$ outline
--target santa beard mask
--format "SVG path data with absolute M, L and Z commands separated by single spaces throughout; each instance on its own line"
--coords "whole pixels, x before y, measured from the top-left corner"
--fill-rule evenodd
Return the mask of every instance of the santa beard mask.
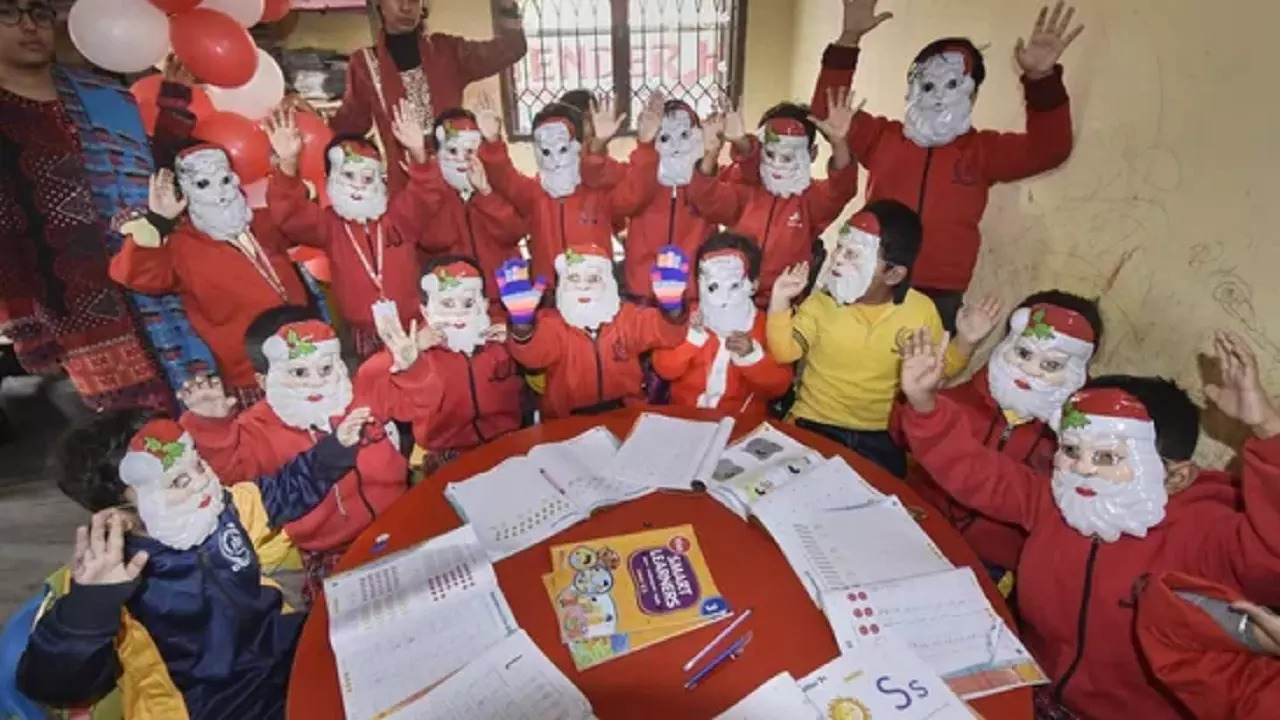
M 1125 456 L 1121 463 L 1127 463 L 1133 477 L 1126 481 L 1111 481 L 1097 475 L 1085 476 L 1064 467 L 1061 457 L 1055 459 L 1055 469 L 1052 480 L 1052 494 L 1066 523 L 1086 537 L 1096 536 L 1106 542 L 1116 542 L 1123 533 L 1143 539 L 1149 530 L 1164 519 L 1168 496 L 1164 485 L 1166 475 L 1163 463 L 1150 440 L 1102 436 L 1082 437 L 1076 433 L 1065 432 L 1060 439 L 1059 457 L 1063 454 L 1063 446 L 1074 445 L 1089 453 L 1106 446 Z
M 574 138 L 568 126 L 558 121 L 549 121 L 534 130 L 535 157 L 539 172 L 539 178 L 542 188 L 553 198 L 563 198 L 572 195 L 581 183 L 581 143 Z
M 677 110 L 662 117 L 659 135 L 656 140 L 656 149 L 659 156 L 658 173 L 658 181 L 661 186 L 673 188 L 686 186 L 691 182 L 694 170 L 703 153 L 703 138 L 687 111 Z
M 761 181 L 768 192 L 777 197 L 785 198 L 800 195 L 810 186 L 812 179 L 812 159 L 807 136 L 776 136 L 762 141 Z
M 233 170 L 226 153 L 216 147 L 196 150 L 180 156 L 174 161 L 177 184 L 187 201 L 188 218 L 196 229 L 217 240 L 226 241 L 233 240 L 249 229 L 254 213 L 241 189 L 239 177 Z
M 344 153 L 340 147 L 331 148 L 331 171 L 326 182 L 327 191 L 333 211 L 341 218 L 350 222 L 367 223 L 381 218 L 386 212 L 388 200 L 384 169 L 378 161 L 366 156 Z M 342 154 L 337 160 L 332 159 L 334 154 Z
M 854 227 L 846 227 L 840 234 L 830 270 L 824 286 L 840 305 L 854 304 L 864 296 L 873 281 L 878 263 L 880 238 Z
M 353 388 L 348 371 L 338 353 L 321 352 L 311 356 L 272 362 L 269 366 L 265 383 L 265 400 L 269 406 L 286 425 L 300 429 L 312 429 L 332 433 L 332 419 L 345 413 L 353 398 Z M 324 378 L 324 385 L 317 386 L 311 380 L 317 377 Z M 305 377 L 297 377 L 301 373 L 305 373 Z
M 486 310 L 487 304 L 480 289 L 465 286 L 452 289 L 441 289 L 431 293 L 423 310 L 425 319 L 430 327 L 441 330 L 446 338 L 446 344 L 449 349 L 469 356 L 485 344 L 485 334 L 490 324 Z
M 183 552 L 204 542 L 217 528 L 219 517 L 224 507 L 224 493 L 217 477 L 198 456 L 190 453 L 194 460 L 186 466 L 167 471 L 162 484 L 137 488 L 136 508 L 147 535 L 167 546 Z M 186 475 L 188 479 L 186 487 L 169 486 L 178 475 Z
M 914 67 L 909 80 L 908 104 L 904 125 L 904 134 L 918 146 L 930 148 L 948 144 L 971 129 L 971 117 L 976 86 L 972 77 L 966 73 L 964 52 L 951 51 L 929 57 Z
M 601 268 L 599 263 L 584 261 L 568 268 L 561 276 L 556 291 L 557 308 L 565 322 L 570 326 L 594 332 L 602 325 L 612 321 L 620 309 L 620 298 L 617 283 L 610 268 Z
M 993 352 L 988 363 L 988 389 L 1002 410 L 1012 413 L 1021 419 L 1034 419 L 1049 423 L 1059 412 L 1063 403 L 1086 383 L 1088 360 L 1038 347 L 1034 341 L 1019 334 L 1011 333 Z M 1023 363 L 1041 364 L 1045 362 L 1061 363 L 1062 368 L 1054 372 L 1040 367 L 1039 377 L 1028 374 L 1022 367 Z
M 754 322 L 756 309 L 754 303 L 755 283 L 746 277 L 746 268 L 741 256 L 734 254 L 704 258 L 699 265 L 699 309 L 705 326 L 718 336 L 724 337 L 741 332 L 749 332 Z
M 466 199 L 470 198 L 474 191 L 469 175 L 469 163 L 481 144 L 481 134 L 474 130 L 458 130 L 446 134 L 442 126 L 437 133 L 437 140 L 442 150 L 437 157 L 444 181 Z

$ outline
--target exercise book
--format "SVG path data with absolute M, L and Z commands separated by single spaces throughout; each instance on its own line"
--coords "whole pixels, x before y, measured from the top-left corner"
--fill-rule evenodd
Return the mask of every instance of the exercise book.
M 690 491 L 695 488 L 695 481 L 703 483 L 713 475 L 715 467 L 727 444 L 734 425 L 733 417 L 716 422 L 687 420 L 649 412 L 640 415 L 614 457 L 608 469 L 609 476 L 628 487 L 640 486 L 658 489 Z
M 726 448 L 717 461 L 710 476 L 702 482 L 710 496 L 744 519 L 748 517 L 752 505 L 766 495 L 804 475 L 823 459 L 822 455 L 766 422 L 760 425 L 734 444 Z
M 792 675 L 787 672 L 782 672 L 767 681 L 728 710 L 715 717 L 714 720 L 821 720 L 828 717 L 822 713 L 808 700 Z

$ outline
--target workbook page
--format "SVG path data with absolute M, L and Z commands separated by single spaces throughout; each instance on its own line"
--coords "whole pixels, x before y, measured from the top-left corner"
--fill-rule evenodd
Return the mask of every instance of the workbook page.
M 731 708 L 713 720 L 822 720 L 825 716 L 807 700 L 791 673 L 783 672 L 773 677 Z
M 491 561 L 496 562 L 535 545 L 587 517 L 569 497 L 563 486 L 556 487 L 554 478 L 548 481 L 548 472 L 527 456 L 517 456 L 504 461 L 490 470 L 458 483 L 450 483 L 445 490 L 445 495 L 463 520 L 473 526 Z
M 609 475 L 620 482 L 659 489 L 693 490 L 693 480 L 703 473 L 709 477 L 731 433 L 733 421 L 730 417 L 718 423 L 686 420 L 652 413 L 642 413 L 620 448 L 609 469 Z
M 541 476 L 555 487 L 564 490 L 564 494 L 584 517 L 597 510 L 648 494 L 653 489 L 644 485 L 629 483 L 610 474 L 609 467 L 617 453 L 619 444 L 615 436 L 605 428 L 596 428 L 567 441 L 536 446 L 527 456 L 535 463 Z
M 822 461 L 795 479 L 759 498 L 753 505 L 753 512 L 770 512 L 769 508 L 782 506 L 782 514 L 797 509 L 812 512 L 852 508 L 887 499 L 885 495 L 874 488 L 841 457 L 837 456 Z

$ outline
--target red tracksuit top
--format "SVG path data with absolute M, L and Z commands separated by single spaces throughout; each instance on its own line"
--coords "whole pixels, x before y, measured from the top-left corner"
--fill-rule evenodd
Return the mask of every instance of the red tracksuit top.
M 1173 593 L 1177 591 L 1190 592 L 1231 603 L 1244 598 L 1231 588 L 1181 573 L 1169 572 L 1150 577 L 1139 595 L 1138 604 L 1137 636 L 1146 660 L 1159 683 L 1170 691 L 1196 720 L 1269 720 L 1275 717 L 1280 706 L 1280 659 L 1266 654 L 1256 654 L 1234 636 L 1227 633 L 1205 611 Z
M 968 288 L 977 259 L 981 240 L 979 225 L 993 184 L 1024 179 L 1058 167 L 1069 157 L 1073 144 L 1069 102 L 1059 65 L 1049 77 L 1036 81 L 1023 80 L 1027 109 L 1026 133 L 1008 133 L 972 130 L 946 145 L 926 150 L 904 136 L 902 122 L 859 111 L 849 133 L 849 146 L 856 159 L 868 170 L 867 201 L 894 199 L 919 212 L 924 230 L 923 246 L 912 272 L 913 287 L 962 291 Z M 851 86 L 859 49 L 830 45 L 825 51 L 813 103 L 813 113 L 820 118 L 826 115 L 826 90 Z
M 487 343 L 472 356 L 440 347 L 430 349 L 425 354 L 425 361 L 440 387 L 440 394 L 431 405 L 428 417 L 413 424 L 413 434 L 418 445 L 430 451 L 461 450 L 473 448 L 521 427 L 523 379 L 505 344 Z
M 369 406 L 375 423 L 366 429 L 357 458 L 356 469 L 344 476 L 315 508 L 301 518 L 284 526 L 288 537 L 301 549 L 312 551 L 341 550 L 408 489 L 408 461 L 382 429 L 387 420 L 429 423 L 429 414 L 441 391 L 428 363 L 420 359 L 412 368 L 400 374 L 390 374 L 391 359 L 388 351 L 380 351 L 362 364 L 353 380 L 353 400 L 348 410 Z M 272 474 L 291 458 L 313 446 L 318 438 L 310 431 L 287 426 L 264 400 L 226 420 L 209 419 L 186 412 L 180 422 L 191 435 L 200 453 L 227 486 Z
M 969 426 L 979 432 L 973 438 L 1046 476 L 1052 475 L 1057 436 L 1045 423 L 1035 419 L 1012 427 L 988 389 L 987 368 L 983 367 L 968 382 L 943 390 L 940 394 L 955 401 L 958 408 L 967 415 Z M 1027 534 L 1018 527 L 990 519 L 957 502 L 931 478 L 918 463 L 909 469 L 906 482 L 939 511 L 962 535 L 983 561 L 1007 569 L 1015 568 Z M 890 424 L 890 432 L 895 442 L 901 446 L 906 444 L 902 429 L 902 414 L 905 404 L 900 401 L 895 405 Z
M 555 258 L 571 245 L 589 242 L 605 249 L 611 247 L 613 234 L 611 207 L 615 204 L 644 204 L 652 197 L 657 185 L 657 154 L 652 143 L 639 145 L 626 172 L 619 181 L 619 174 L 608 172 L 606 157 L 582 151 L 582 182 L 574 193 L 564 198 L 554 198 L 543 189 L 538 179 L 521 174 L 511 162 L 506 144 L 499 141 L 482 143 L 478 153 L 494 190 L 522 213 L 529 222 L 529 244 L 532 277 L 544 279 L 550 293 L 556 285 Z
M 656 307 L 641 308 L 624 300 L 617 315 L 593 333 L 568 325 L 554 307 L 538 311 L 533 334 L 524 341 L 511 337 L 508 346 L 514 359 L 529 369 L 546 371 L 546 388 L 540 405 L 544 420 L 565 417 L 576 411 L 595 410 L 609 404 L 636 405 L 646 401 L 642 389 L 643 374 L 639 355 L 650 350 L 678 345 L 685 336 L 684 322 L 670 320 Z
M 436 215 L 422 234 L 419 249 L 422 260 L 427 261 L 434 257 L 445 255 L 456 255 L 476 259 L 483 273 L 486 296 L 492 303 L 500 299 L 495 279 L 498 268 L 506 261 L 520 256 L 518 245 L 520 240 L 528 234 L 528 222 L 514 207 L 495 191 L 485 195 L 474 193 L 468 202 L 454 191 L 442 193 Z
M 1244 464 L 1238 491 L 1228 473 L 1203 470 L 1190 488 L 1169 497 L 1165 520 L 1141 539 L 1126 535 L 1112 544 L 1084 536 L 1066 524 L 1053 500 L 1050 479 L 1008 456 L 985 447 L 974 437 L 979 434 L 953 399 L 939 397 L 936 410 L 926 416 L 904 408 L 903 428 L 918 461 L 956 499 L 992 518 L 1021 526 L 1029 535 L 1016 570 L 1025 644 L 1053 681 L 1052 692 L 1076 713 L 1094 720 L 1163 720 L 1183 717 L 1168 696 L 1151 684 L 1134 638 L 1136 583 L 1145 575 L 1177 570 L 1236 587 L 1259 603 L 1280 603 L 1280 435 L 1263 441 L 1252 439 L 1244 447 Z
M 109 271 L 112 280 L 138 293 L 179 293 L 195 331 L 209 346 L 217 362 L 219 375 L 229 387 L 252 387 L 256 385 L 255 372 L 244 348 L 245 333 L 252 322 L 260 313 L 283 304 L 308 305 L 308 295 L 295 267 L 286 253 L 288 244 L 264 210 L 254 212 L 251 229 L 287 295 L 282 298 L 249 258 L 232 244 L 215 239 L 198 230 L 184 218 L 168 236 L 160 248 L 141 248 L 129 237 L 111 261 Z
M 725 390 L 715 408 L 728 413 L 763 413 L 772 400 L 785 394 L 791 386 L 793 375 L 791 366 L 778 363 L 767 350 L 765 313 L 758 311 L 749 334 L 757 345 L 756 352 L 744 358 L 730 354 Z M 673 348 L 656 350 L 652 356 L 653 369 L 658 375 L 671 383 L 671 405 L 697 407 L 698 398 L 706 391 L 708 375 L 721 346 L 721 339 L 713 332 L 689 329 L 683 343 Z

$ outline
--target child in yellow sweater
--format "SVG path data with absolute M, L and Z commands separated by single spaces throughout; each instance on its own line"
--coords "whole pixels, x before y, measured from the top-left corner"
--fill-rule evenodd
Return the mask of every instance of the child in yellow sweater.
M 804 290 L 809 277 L 808 262 L 792 266 L 774 282 L 767 320 L 768 347 L 779 362 L 788 363 L 804 359 L 795 405 L 788 416 L 799 426 L 829 438 L 857 452 L 900 478 L 906 473 L 905 452 L 893 442 L 887 431 L 892 403 L 899 390 L 900 341 L 923 327 L 938 341 L 944 333 L 940 316 L 931 299 L 910 287 L 911 269 L 920 251 L 922 231 L 918 214 L 899 202 L 884 199 L 870 204 L 851 217 L 841 230 L 829 272 L 820 287 L 793 312 L 792 303 Z M 946 373 L 953 376 L 966 368 L 971 352 L 996 325 L 996 311 L 985 306 L 963 308 L 957 319 L 957 339 L 948 347 Z

